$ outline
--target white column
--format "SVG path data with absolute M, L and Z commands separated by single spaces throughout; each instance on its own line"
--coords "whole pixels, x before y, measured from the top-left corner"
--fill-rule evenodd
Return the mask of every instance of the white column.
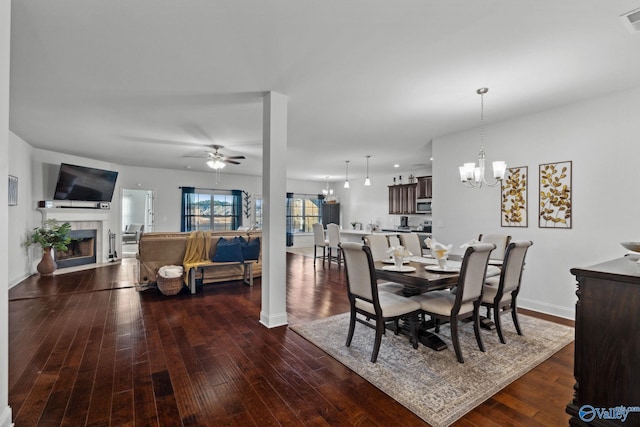
M 262 277 L 261 281 L 262 293 L 262 305 L 260 317 L 260 322 L 268 328 L 287 325 L 286 298 L 286 162 L 287 140 L 287 96 L 274 92 L 270 92 L 263 98 L 263 208 Z
M 7 204 L 8 188 L 6 181 L 8 174 L 9 102 L 10 39 L 10 26 L 11 22 L 10 1 L 0 1 L 0 176 L 4 180 L 0 188 L 0 236 L 8 236 L 8 208 Z M 8 404 L 8 342 L 8 284 L 9 279 L 8 264 L 8 241 L 4 238 L 0 244 L 0 427 L 7 427 L 12 425 L 12 416 L 11 409 Z M 24 200 L 20 203 L 29 203 Z

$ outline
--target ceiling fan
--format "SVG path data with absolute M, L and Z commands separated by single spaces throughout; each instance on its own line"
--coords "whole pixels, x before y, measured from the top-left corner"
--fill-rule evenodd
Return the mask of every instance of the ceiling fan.
M 245 156 L 225 156 L 220 153 L 219 150 L 225 147 L 218 145 L 214 145 L 210 146 L 214 151 L 206 151 L 206 156 L 183 156 L 186 157 L 207 158 L 206 164 L 212 169 L 217 170 L 224 168 L 226 164 L 233 164 L 237 165 L 241 164 L 237 160 L 245 159 Z

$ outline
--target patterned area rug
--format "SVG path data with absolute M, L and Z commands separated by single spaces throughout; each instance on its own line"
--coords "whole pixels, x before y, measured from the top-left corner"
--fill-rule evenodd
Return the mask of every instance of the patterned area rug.
M 522 315 L 518 315 L 524 336 L 518 336 L 509 315 L 502 316 L 506 345 L 501 344 L 495 331 L 481 330 L 486 353 L 479 352 L 473 332 L 473 324 L 460 324 L 459 332 L 464 364 L 457 362 L 451 341 L 449 325 L 442 326 L 439 335 L 447 344 L 447 349 L 439 352 L 434 351 L 422 345 L 416 350 L 409 344 L 408 337 L 388 331 L 383 338 L 377 361 L 374 365 L 370 360 L 374 339 L 374 330 L 357 323 L 351 347 L 345 346 L 349 320 L 348 312 L 300 326 L 292 326 L 293 330 L 320 348 L 387 394 L 434 427 L 449 425 L 509 384 L 526 373 L 574 340 L 574 328 Z

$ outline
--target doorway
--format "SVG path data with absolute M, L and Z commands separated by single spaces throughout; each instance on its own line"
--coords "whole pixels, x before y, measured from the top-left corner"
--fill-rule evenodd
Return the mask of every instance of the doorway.
M 154 194 L 153 190 L 132 189 L 123 189 L 121 198 L 122 214 L 121 222 L 124 234 L 126 227 L 132 225 L 142 226 L 132 228 L 141 229 L 141 233 L 153 231 L 154 225 Z M 136 237 L 128 236 L 126 240 L 122 239 L 121 251 L 122 257 L 135 257 L 138 251 L 138 241 Z

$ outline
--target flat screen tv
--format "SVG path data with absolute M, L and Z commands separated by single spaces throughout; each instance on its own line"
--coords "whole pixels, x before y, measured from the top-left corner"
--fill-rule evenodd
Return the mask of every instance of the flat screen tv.
M 58 178 L 54 195 L 54 200 L 92 201 L 101 202 L 111 202 L 114 190 L 118 172 L 62 163 L 60 167 Z

